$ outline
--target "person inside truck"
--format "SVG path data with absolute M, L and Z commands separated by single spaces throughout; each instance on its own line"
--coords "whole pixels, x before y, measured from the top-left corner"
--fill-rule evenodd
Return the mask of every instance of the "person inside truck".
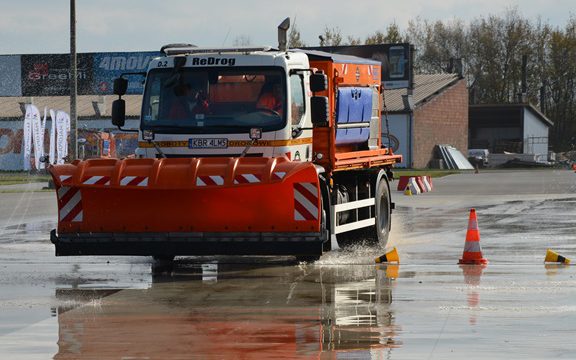
M 279 114 L 281 117 L 283 110 L 283 100 L 282 87 L 280 82 L 276 81 L 268 81 L 264 83 L 262 88 L 261 93 L 256 104 L 256 109 L 268 109 Z
M 174 87 L 174 97 L 172 101 L 168 117 L 172 119 L 182 119 L 193 118 L 198 114 L 207 114 L 209 110 L 209 105 L 205 93 L 202 91 L 196 91 L 188 84 L 181 84 Z

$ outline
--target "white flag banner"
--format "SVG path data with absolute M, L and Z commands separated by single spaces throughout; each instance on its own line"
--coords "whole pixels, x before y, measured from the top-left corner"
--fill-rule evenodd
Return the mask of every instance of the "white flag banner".
M 56 115 L 56 149 L 57 157 L 56 164 L 64 164 L 64 159 L 68 153 L 68 126 L 69 118 L 67 114 L 63 111 L 58 111 Z
M 30 105 L 31 110 L 32 114 L 32 129 L 34 149 L 34 156 L 35 160 L 34 164 L 36 169 L 40 169 L 40 158 L 44 155 L 43 146 L 43 136 L 44 128 L 42 128 L 42 120 L 38 108 L 34 105 Z
M 71 128 L 70 117 L 68 113 L 64 112 L 65 117 L 66 121 L 66 132 L 65 137 L 67 146 L 65 148 L 65 157 L 68 156 L 69 147 L 68 144 L 68 136 L 71 130 Z
M 41 128 L 42 129 L 41 134 L 41 139 L 40 144 L 41 142 L 42 155 L 43 159 L 46 155 L 45 146 L 45 134 L 46 128 L 47 116 L 48 112 L 47 111 L 47 107 L 44 107 L 44 115 L 42 119 Z M 45 169 L 46 165 L 46 163 L 41 161 L 40 165 L 40 169 Z
M 26 109 L 23 127 L 23 169 L 28 171 L 32 168 L 30 162 L 32 147 L 32 128 L 33 112 L 30 104 L 26 104 L 25 110 Z
M 57 117 L 56 116 L 56 112 L 52 109 L 50 109 L 49 114 L 50 112 L 51 124 L 50 136 L 49 147 L 49 160 L 50 164 L 55 164 L 56 162 L 55 154 L 56 148 L 56 121 Z

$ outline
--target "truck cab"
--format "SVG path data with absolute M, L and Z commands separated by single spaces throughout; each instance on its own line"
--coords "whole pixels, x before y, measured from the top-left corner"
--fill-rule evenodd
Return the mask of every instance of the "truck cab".
M 291 160 L 312 161 L 312 125 L 310 111 L 310 66 L 306 54 L 299 52 L 288 52 L 272 51 L 268 47 L 227 49 L 173 48 L 168 47 L 164 51 L 171 55 L 153 60 L 148 69 L 142 105 L 139 148 L 136 153 L 137 157 L 150 158 L 160 157 L 159 151 L 150 140 L 154 141 L 166 157 L 183 157 L 240 156 L 245 148 L 251 144 L 245 156 L 273 157 L 286 156 Z M 248 136 L 251 128 L 260 128 L 263 136 L 253 145 Z

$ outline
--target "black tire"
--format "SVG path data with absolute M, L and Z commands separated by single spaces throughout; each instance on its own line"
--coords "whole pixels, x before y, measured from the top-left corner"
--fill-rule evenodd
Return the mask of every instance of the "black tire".
M 388 241 L 391 225 L 391 201 L 388 183 L 386 178 L 382 176 L 376 187 L 376 196 L 375 213 L 376 222 L 375 226 L 367 229 L 369 233 L 368 239 L 379 244 L 383 247 L 385 247 Z
M 297 262 L 312 263 L 313 263 L 320 259 L 320 255 L 314 255 L 310 256 L 297 256 L 296 258 Z
M 173 271 L 174 265 L 174 256 L 166 255 L 162 256 L 153 256 L 153 260 L 151 266 L 152 274 L 155 275 L 170 273 Z
M 338 243 L 340 247 L 345 247 L 363 242 L 366 242 L 371 245 L 380 245 L 381 247 L 385 247 L 388 241 L 391 223 L 391 205 L 390 194 L 387 180 L 383 175 L 375 186 L 375 225 L 339 234 L 337 236 Z
M 156 262 L 173 262 L 175 258 L 175 256 L 173 255 L 154 255 L 153 257 L 153 261 Z

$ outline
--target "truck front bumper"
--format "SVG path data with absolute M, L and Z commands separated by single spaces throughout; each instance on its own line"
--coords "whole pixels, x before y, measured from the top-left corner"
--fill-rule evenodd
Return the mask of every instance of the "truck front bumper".
M 56 246 L 56 256 L 106 255 L 151 256 L 173 256 L 186 255 L 190 256 L 213 255 L 285 255 L 304 256 L 321 255 L 326 245 L 326 241 L 320 233 L 312 232 L 277 233 L 204 233 L 200 232 L 154 233 L 69 233 L 57 234 L 55 229 L 50 232 L 51 242 Z

